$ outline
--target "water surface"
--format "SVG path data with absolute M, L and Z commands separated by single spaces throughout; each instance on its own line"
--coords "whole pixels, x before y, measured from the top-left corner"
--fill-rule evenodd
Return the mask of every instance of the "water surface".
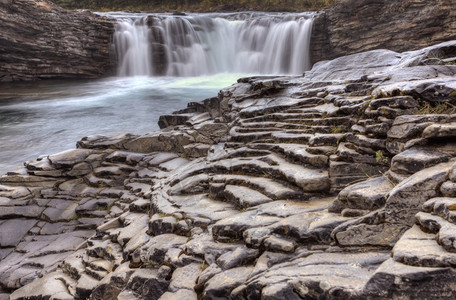
M 0 84 L 0 175 L 21 167 L 24 161 L 35 159 L 41 155 L 47 155 L 75 147 L 76 142 L 85 136 L 94 134 L 113 135 L 124 133 L 143 134 L 158 130 L 157 122 L 160 115 L 167 114 L 186 107 L 187 102 L 202 100 L 206 98 L 216 96 L 219 90 L 234 83 L 243 74 L 218 74 L 213 76 L 193 77 L 137 77 L 111 78 L 87 81 L 50 81 Z

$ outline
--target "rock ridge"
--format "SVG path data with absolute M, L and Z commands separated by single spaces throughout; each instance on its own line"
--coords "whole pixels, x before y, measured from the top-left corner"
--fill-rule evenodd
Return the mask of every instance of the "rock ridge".
M 0 299 L 374 299 L 419 298 L 453 299 L 456 295 L 456 205 L 456 110 L 455 59 L 446 55 L 436 59 L 432 54 L 456 49 L 456 40 L 415 51 L 400 53 L 387 50 L 376 50 L 317 63 L 305 76 L 244 78 L 219 92 L 218 96 L 189 104 L 187 108 L 160 118 L 160 131 L 140 136 L 129 134 L 110 137 L 100 135 L 85 137 L 77 143 L 77 148 L 26 162 L 24 168 L 0 177 Z

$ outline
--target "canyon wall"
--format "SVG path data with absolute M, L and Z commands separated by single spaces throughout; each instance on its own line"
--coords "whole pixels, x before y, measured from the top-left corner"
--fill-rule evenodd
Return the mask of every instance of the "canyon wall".
M 97 16 L 87 11 L 69 12 L 47 1 L 21 0 L 1 0 L 0 5 L 0 56 L 0 81 L 11 81 L 56 78 L 95 78 L 109 73 L 112 69 L 112 61 L 110 52 L 112 35 L 114 28 L 111 20 Z
M 398 1 L 386 0 L 339 0 L 334 7 L 322 12 L 315 20 L 312 35 L 312 45 L 311 56 L 314 63 L 319 61 L 375 49 L 387 49 L 401 52 L 417 49 L 456 38 L 456 13 L 454 0 L 437 0 L 433 1 L 413 0 L 402 0 Z

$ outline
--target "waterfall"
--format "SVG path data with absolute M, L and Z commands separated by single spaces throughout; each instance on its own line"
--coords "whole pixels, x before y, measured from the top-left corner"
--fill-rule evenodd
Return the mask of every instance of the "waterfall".
M 119 18 L 115 29 L 114 42 L 118 60 L 118 76 L 127 76 L 144 75 L 151 76 L 195 76 L 222 73 L 277 74 L 300 74 L 311 67 L 309 54 L 310 40 L 313 19 L 311 14 L 262 15 L 248 14 L 239 15 L 197 15 L 181 16 L 155 15 Z

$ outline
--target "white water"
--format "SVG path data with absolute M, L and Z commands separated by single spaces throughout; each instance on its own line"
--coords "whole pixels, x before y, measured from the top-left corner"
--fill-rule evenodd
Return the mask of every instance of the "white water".
M 117 13 L 116 17 L 120 19 L 115 36 L 117 51 L 119 55 L 119 77 L 82 81 L 50 81 L 0 84 L 0 175 L 16 169 L 25 161 L 75 147 L 75 142 L 85 136 L 93 134 L 113 135 L 123 133 L 144 134 L 158 129 L 157 123 L 159 116 L 184 108 L 190 102 L 216 96 L 220 89 L 236 82 L 237 78 L 249 75 L 266 74 L 298 74 L 309 68 L 308 52 L 311 24 L 310 15 L 278 15 L 245 13 L 229 15 L 198 15 L 182 17 L 160 16 L 149 19 L 149 27 L 143 15 Z M 153 60 L 152 50 L 164 50 L 165 63 L 161 76 L 156 76 L 162 62 Z M 161 44 L 153 42 L 161 35 Z
M 196 76 L 220 73 L 273 74 L 300 74 L 311 68 L 309 53 L 310 40 L 313 18 L 308 14 L 264 15 L 243 15 L 244 20 L 233 20 L 233 15 L 196 15 L 182 16 L 156 15 L 152 16 L 138 15 L 122 15 L 119 19 L 114 37 L 114 42 L 119 64 L 118 75 L 123 76 L 134 76 L 139 75 Z M 161 50 L 163 54 L 159 55 L 156 52 Z

